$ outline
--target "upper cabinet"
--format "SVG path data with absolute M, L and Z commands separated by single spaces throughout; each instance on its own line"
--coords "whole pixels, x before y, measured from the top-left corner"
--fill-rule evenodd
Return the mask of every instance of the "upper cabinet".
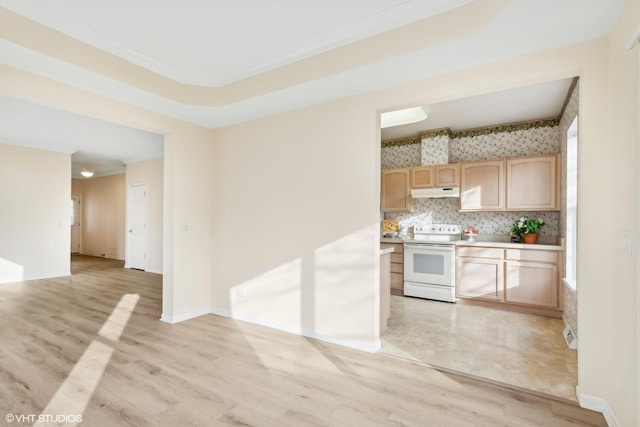
M 558 171 L 559 155 L 513 158 L 504 160 L 463 163 L 461 167 L 461 211 L 542 211 L 559 209 Z
M 410 170 L 407 168 L 391 169 L 381 171 L 381 210 L 384 212 L 413 212 L 413 207 L 412 199 L 410 195 Z
M 454 187 L 459 186 L 460 178 L 460 164 L 457 163 L 450 164 L 434 165 L 414 167 L 410 169 L 411 179 L 411 188 L 422 188 L 445 187 Z
M 555 210 L 559 208 L 558 173 L 559 155 L 548 156 L 507 159 L 506 171 L 507 191 L 507 210 Z
M 410 169 L 411 183 L 411 188 L 431 188 L 435 186 L 435 166 L 422 166 L 418 167 L 414 167 Z
M 506 206 L 505 199 L 505 160 L 498 161 L 486 161 L 470 163 L 463 163 L 461 166 L 461 179 L 460 192 L 461 210 L 465 211 L 492 210 L 504 210 Z
M 450 163 L 452 164 L 437 165 L 435 168 L 435 187 L 456 187 L 460 185 L 460 163 Z

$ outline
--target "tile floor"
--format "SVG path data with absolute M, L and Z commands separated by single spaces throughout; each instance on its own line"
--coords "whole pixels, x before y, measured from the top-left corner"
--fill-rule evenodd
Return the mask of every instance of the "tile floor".
M 570 400 L 576 402 L 575 389 L 577 382 L 577 351 L 568 349 L 562 335 L 564 322 L 560 319 L 482 307 L 461 303 L 454 304 L 392 295 L 389 328 L 382 336 L 382 345 L 380 353 L 403 358 L 542 393 Z

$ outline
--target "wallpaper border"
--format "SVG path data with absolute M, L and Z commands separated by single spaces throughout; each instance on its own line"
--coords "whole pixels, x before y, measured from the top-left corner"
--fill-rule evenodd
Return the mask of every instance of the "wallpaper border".
M 473 137 L 477 136 L 512 132 L 547 127 L 554 127 L 559 125 L 560 121 L 560 117 L 531 120 L 470 129 L 457 131 L 452 131 L 448 128 L 442 128 L 420 132 L 418 136 L 408 137 L 382 141 L 381 144 L 383 148 L 395 146 L 401 146 L 420 143 L 425 138 L 430 138 L 440 136 L 449 136 L 453 138 Z

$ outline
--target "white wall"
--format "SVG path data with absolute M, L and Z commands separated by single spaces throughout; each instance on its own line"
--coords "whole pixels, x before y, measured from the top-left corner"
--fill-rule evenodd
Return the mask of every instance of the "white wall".
M 71 162 L 70 155 L 0 144 L 0 283 L 70 275 L 70 226 Z
M 130 163 L 126 165 L 126 183 L 127 193 L 132 185 L 142 184 L 146 184 L 147 222 L 146 263 L 146 271 L 157 273 L 162 273 L 163 266 L 162 262 L 163 252 L 163 188 L 164 182 L 163 177 L 164 159 L 154 159 L 140 162 Z

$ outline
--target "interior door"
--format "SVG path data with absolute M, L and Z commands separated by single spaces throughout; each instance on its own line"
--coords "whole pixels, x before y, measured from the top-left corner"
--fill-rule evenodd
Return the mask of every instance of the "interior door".
M 147 213 L 146 200 L 146 184 L 139 184 L 129 186 L 128 203 L 128 215 L 126 267 L 130 268 L 146 270 L 146 220 Z
M 70 251 L 71 254 L 76 254 L 80 253 L 80 238 L 81 230 L 80 232 L 81 222 L 81 194 L 72 194 L 71 199 L 71 213 L 70 224 L 71 228 Z

